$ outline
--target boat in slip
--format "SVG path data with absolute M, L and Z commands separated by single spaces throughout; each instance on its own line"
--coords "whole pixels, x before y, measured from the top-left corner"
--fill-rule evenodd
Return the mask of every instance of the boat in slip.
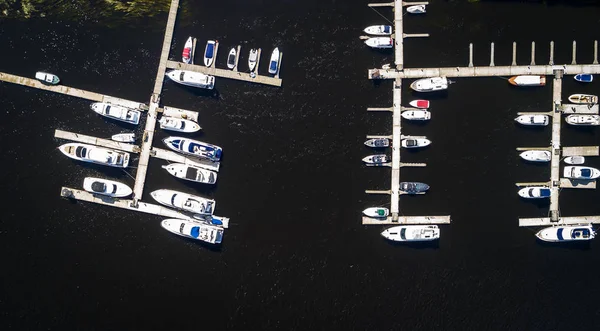
M 184 85 L 201 88 L 210 89 L 214 89 L 215 77 L 213 76 L 207 75 L 200 73 L 190 71 L 182 70 L 173 70 L 165 74 L 168 78 L 177 83 Z
M 171 163 L 171 164 L 162 166 L 168 173 L 175 177 L 190 181 L 195 182 L 206 184 L 215 184 L 217 179 L 217 173 L 213 171 L 192 166 L 184 164 L 176 163 Z
M 363 158 L 362 161 L 368 164 L 381 164 L 389 162 L 391 160 L 384 154 L 377 154 L 375 155 L 370 155 Z
M 363 209 L 363 214 L 368 217 L 375 218 L 385 218 L 389 216 L 389 209 L 384 207 L 371 207 L 364 210 Z
M 518 193 L 520 197 L 528 199 L 532 199 L 549 198 L 551 195 L 551 189 L 547 187 L 543 187 L 539 186 L 541 187 L 525 187 L 519 190 Z
M 577 165 L 584 164 L 585 162 L 585 157 L 583 156 L 569 156 L 564 158 L 564 162 L 571 165 Z
M 393 38 L 389 37 L 373 37 L 366 40 L 365 39 L 365 44 L 370 47 L 384 49 L 391 48 L 394 46 L 394 42 Z
M 410 242 L 431 241 L 439 239 L 440 235 L 439 229 L 437 225 L 406 225 L 402 226 L 396 226 L 386 229 L 380 234 L 385 238 L 392 241 L 405 242 Z
M 228 55 L 227 62 L 227 67 L 230 69 L 234 69 L 235 65 L 236 67 L 237 52 L 235 48 L 231 48 L 231 49 Z
M 425 192 L 431 187 L 427 184 L 419 182 L 400 182 L 400 191 L 401 191 L 407 194 L 417 194 Z
M 414 5 L 406 8 L 406 11 L 411 14 L 421 14 L 426 13 L 426 6 L 424 5 Z
M 115 167 L 124 168 L 128 166 L 130 155 L 129 153 L 104 148 L 80 143 L 68 143 L 58 147 L 60 151 L 67 156 L 73 159 L 86 162 Z
M 600 125 L 600 116 L 598 115 L 577 114 L 573 114 L 566 117 L 565 120 L 568 124 L 574 125 L 585 126 L 596 126 Z
M 401 116 L 405 119 L 410 120 L 416 120 L 421 121 L 430 120 L 431 116 L 430 112 L 426 110 L 412 110 L 408 111 L 401 112 Z
M 447 77 L 433 77 L 431 78 L 424 78 L 413 82 L 410 86 L 410 88 L 418 92 L 428 92 L 444 90 L 448 88 L 449 83 Z
M 536 233 L 536 237 L 542 241 L 551 242 L 585 241 L 590 240 L 595 238 L 596 233 L 593 228 L 591 224 L 583 224 L 579 225 L 568 225 L 556 226 L 545 228 Z
M 224 232 L 223 228 L 213 225 L 192 221 L 177 219 L 166 219 L 161 222 L 161 226 L 168 231 L 180 236 L 201 241 L 212 244 L 218 244 L 222 242 Z
M 171 136 L 164 139 L 163 138 L 163 142 L 171 149 L 178 152 L 189 155 L 210 160 L 211 161 L 216 162 L 220 160 L 222 153 L 222 149 L 218 146 L 182 137 Z
M 102 116 L 135 125 L 139 124 L 141 113 L 139 110 L 131 109 L 121 106 L 111 104 L 107 103 L 97 102 L 99 103 L 92 103 L 91 108 L 94 111 L 98 114 Z
M 185 43 L 182 55 L 182 61 L 187 64 L 191 64 L 193 61 L 193 53 L 192 55 L 193 47 L 193 38 L 190 36 Z
M 584 94 L 573 94 L 568 97 L 568 100 L 573 103 L 578 104 L 594 104 L 598 103 L 598 96 L 594 95 Z
M 520 75 L 518 76 L 514 76 L 508 79 L 509 83 L 515 86 L 545 86 L 546 82 L 546 78 L 545 76 L 535 75 Z
M 151 192 L 151 196 L 158 202 L 166 206 L 182 210 L 196 214 L 212 215 L 213 214 L 216 202 L 214 200 L 188 194 L 172 190 L 164 189 L 161 189 Z
M 53 74 L 42 72 L 36 72 L 35 77 L 37 79 L 43 83 L 53 85 L 57 85 L 60 81 L 59 77 Z
M 273 51 L 271 55 L 268 72 L 273 75 L 277 73 L 279 69 L 279 65 L 280 53 L 277 47 L 273 50 Z
M 581 166 L 565 166 L 563 170 L 563 175 L 565 178 L 576 179 L 589 180 L 596 179 L 600 177 L 600 170 L 591 167 Z
M 542 150 L 528 150 L 521 153 L 520 152 L 520 157 L 524 159 L 525 160 L 533 162 L 549 162 L 551 159 L 551 153 L 550 151 Z
M 430 104 L 431 103 L 427 100 L 423 100 L 419 99 L 417 100 L 413 100 L 409 102 L 409 105 L 416 108 L 426 109 L 429 108 Z
M 578 74 L 574 76 L 574 79 L 579 82 L 589 83 L 593 81 L 593 76 L 592 74 L 588 74 L 582 73 L 584 74 Z
M 392 26 L 388 25 L 374 25 L 368 27 L 364 29 L 364 32 L 371 35 L 382 36 L 388 36 L 392 34 Z
M 122 183 L 105 179 L 90 177 L 85 177 L 83 184 L 83 189 L 91 193 L 109 196 L 112 197 L 126 197 L 132 194 L 132 189 L 126 185 Z
M 135 142 L 135 134 L 133 133 L 122 133 L 120 134 L 116 134 L 111 136 L 111 139 L 114 141 L 122 142 L 127 143 L 131 143 Z
M 515 121 L 523 125 L 532 126 L 547 126 L 549 123 L 549 115 L 533 114 L 531 115 L 521 115 L 516 118 L 515 117 Z
M 430 140 L 426 138 L 405 138 L 407 139 L 402 139 L 401 144 L 402 147 L 407 148 L 416 148 L 425 147 L 431 144 Z
M 164 116 L 159 120 L 160 128 L 167 130 L 173 131 L 190 133 L 199 131 L 202 128 L 195 122 L 190 120 L 178 118 Z
M 248 65 L 250 72 L 253 72 L 255 70 L 257 62 L 258 56 L 258 50 L 256 49 L 251 49 L 249 53 L 248 61 Z
M 210 67 L 213 63 L 214 62 L 216 46 L 218 42 L 219 41 L 208 40 L 205 48 L 204 57 L 204 63 L 206 67 Z
M 390 140 L 387 138 L 374 138 L 372 139 L 368 139 L 364 144 L 369 147 L 376 148 L 385 148 L 390 146 Z

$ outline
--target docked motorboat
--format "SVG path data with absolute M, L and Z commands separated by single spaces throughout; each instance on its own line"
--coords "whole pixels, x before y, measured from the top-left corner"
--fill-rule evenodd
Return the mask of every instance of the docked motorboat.
M 122 142 L 127 143 L 131 143 L 135 142 L 135 134 L 133 133 L 122 133 L 120 134 L 116 134 L 111 136 L 111 139 L 114 141 Z
M 275 74 L 278 72 L 279 66 L 279 61 L 280 53 L 277 47 L 273 50 L 273 51 L 271 55 L 268 72 L 271 74 Z
M 164 205 L 196 214 L 203 214 L 212 215 L 214 211 L 216 202 L 214 200 L 192 195 L 186 193 L 165 189 L 161 189 L 151 192 L 151 196 L 158 202 Z
M 549 162 L 551 159 L 551 153 L 550 151 L 542 150 L 528 150 L 521 153 L 520 152 L 520 157 L 524 159 L 525 160 L 533 162 Z
M 574 76 L 574 79 L 579 82 L 582 82 L 589 83 L 593 81 L 593 75 L 591 74 L 587 74 L 583 73 L 585 74 L 578 74 Z
M 523 125 L 534 126 L 547 126 L 549 123 L 549 115 L 533 114 L 531 115 L 521 115 L 516 118 L 515 117 L 515 121 Z
M 563 175 L 565 178 L 589 180 L 596 179 L 600 177 L 600 170 L 591 167 L 581 166 L 565 166 L 563 171 Z
M 42 72 L 36 72 L 35 77 L 37 79 L 43 83 L 49 84 L 52 85 L 57 85 L 60 81 L 59 77 L 53 74 Z
M 183 70 L 173 70 L 165 74 L 167 77 L 173 81 L 180 84 L 195 87 L 209 89 L 214 89 L 215 77 L 196 72 Z
M 418 108 L 425 109 L 429 108 L 430 104 L 431 103 L 427 100 L 423 100 L 419 99 L 417 100 L 413 100 L 408 103 L 413 107 Z
M 217 43 L 217 41 L 209 40 L 208 40 L 205 48 L 204 57 L 204 63 L 206 67 L 210 67 L 213 63 L 215 56 L 215 51 Z
M 573 114 L 566 117 L 565 120 L 568 124 L 574 125 L 587 126 L 596 126 L 600 125 L 600 116 L 598 115 L 580 114 Z
M 545 76 L 537 75 L 520 75 L 518 76 L 514 76 L 508 79 L 509 83 L 516 86 L 545 86 L 546 82 L 546 78 Z
M 556 226 L 545 228 L 536 233 L 536 237 L 542 241 L 551 242 L 585 241 L 595 238 L 596 233 L 593 228 L 591 224 L 582 224 L 580 225 L 564 225 Z
M 430 187 L 429 185 L 424 183 L 418 182 L 400 182 L 400 191 L 404 192 L 408 194 L 416 194 L 426 192 Z
M 258 50 L 256 49 L 251 49 L 249 53 L 248 62 L 248 64 L 250 72 L 253 72 L 256 66 L 258 57 Z
M 374 138 L 372 139 L 368 139 L 364 144 L 369 147 L 376 148 L 383 148 L 388 147 L 390 146 L 390 142 L 388 138 Z
M 577 165 L 584 164 L 585 162 L 585 157 L 583 156 L 569 156 L 564 158 L 564 162 L 571 165 Z
M 231 49 L 228 55 L 227 62 L 227 67 L 230 69 L 234 69 L 234 68 L 236 64 L 237 52 L 235 48 L 231 48 Z
M 125 107 L 107 103 L 98 102 L 91 104 L 91 109 L 100 115 L 113 119 L 135 125 L 139 124 L 141 113 L 139 110 L 131 109 Z
M 519 190 L 518 193 L 522 198 L 532 199 L 545 198 L 549 198 L 551 195 L 551 189 L 547 187 L 537 186 L 539 187 L 525 187 Z
M 429 111 L 425 110 L 407 110 L 409 111 L 404 111 L 400 114 L 404 119 L 411 120 L 416 120 L 423 121 L 428 120 L 431 118 L 431 114 Z
M 207 159 L 211 161 L 216 162 L 220 160 L 222 153 L 221 147 L 207 143 L 186 138 L 180 137 L 172 136 L 164 139 L 163 138 L 163 142 L 171 149 L 175 151 L 201 158 Z
M 368 27 L 364 29 L 364 32 L 371 35 L 384 36 L 388 36 L 392 34 L 392 26 L 388 25 L 374 25 Z
M 195 182 L 206 184 L 215 184 L 217 179 L 217 173 L 213 171 L 184 164 L 176 163 L 171 163 L 171 164 L 162 166 L 162 168 L 175 177 L 190 181 Z
M 421 14 L 426 13 L 426 6 L 424 5 L 414 5 L 406 8 L 406 10 L 408 13 L 415 14 Z
M 202 128 L 195 122 L 190 120 L 179 118 L 164 116 L 159 120 L 160 128 L 167 130 L 181 132 L 185 132 L 189 133 L 198 131 Z
M 161 226 L 168 231 L 177 235 L 188 238 L 198 240 L 212 244 L 218 244 L 222 242 L 224 231 L 224 229 L 220 227 L 208 224 L 185 220 L 177 219 L 166 219 L 161 222 Z
M 230 218 L 213 215 L 200 215 L 196 214 L 192 217 L 204 223 L 207 223 L 211 225 L 216 225 L 224 228 L 228 228 L 229 220 L 229 219 Z
M 393 38 L 389 37 L 373 37 L 366 40 L 365 39 L 365 44 L 370 47 L 375 48 L 380 48 L 384 49 L 391 48 L 394 46 L 394 42 Z
M 430 140 L 426 138 L 404 138 L 406 139 L 402 139 L 401 144 L 402 147 L 407 148 L 416 148 L 425 147 L 431 144 Z
M 429 92 L 442 90 L 446 90 L 448 87 L 448 81 L 446 77 L 434 77 L 430 78 L 425 78 L 414 81 L 410 86 L 410 88 L 418 92 Z
M 568 100 L 573 103 L 578 104 L 594 104 L 598 103 L 598 96 L 594 95 L 584 94 L 573 94 L 568 97 Z
M 193 38 L 190 36 L 185 43 L 182 55 L 182 61 L 187 64 L 191 64 L 193 60 L 193 53 L 192 55 L 193 47 Z
M 380 234 L 385 238 L 392 241 L 407 242 L 431 241 L 439 239 L 440 235 L 440 231 L 437 225 L 404 225 L 400 226 L 396 226 L 386 229 Z
M 69 157 L 76 160 L 115 167 L 124 168 L 128 166 L 130 155 L 129 153 L 104 148 L 86 144 L 78 143 L 69 143 L 59 146 L 59 150 L 64 154 Z
M 390 161 L 386 154 L 377 154 L 375 155 L 370 155 L 363 158 L 362 161 L 368 164 L 381 164 L 386 163 Z
M 83 189 L 91 193 L 104 195 L 112 197 L 126 197 L 132 194 L 132 189 L 125 184 L 118 182 L 105 179 L 90 177 L 85 177 L 83 185 Z
M 363 209 L 363 214 L 368 217 L 375 218 L 384 218 L 388 216 L 389 216 L 389 209 L 384 207 L 371 207 L 364 210 Z

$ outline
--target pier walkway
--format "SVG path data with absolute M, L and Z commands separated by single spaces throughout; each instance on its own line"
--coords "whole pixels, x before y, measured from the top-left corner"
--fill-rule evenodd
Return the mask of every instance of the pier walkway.
M 451 220 L 450 216 L 398 216 L 394 219 L 393 217 L 389 217 L 385 219 L 377 219 L 364 216 L 362 218 L 362 225 L 392 225 L 415 224 L 449 224 Z
M 225 78 L 239 80 L 254 83 L 280 87 L 282 86 L 282 78 L 260 75 L 256 74 L 253 78 L 249 73 L 245 73 L 234 70 L 217 68 L 213 66 L 209 67 L 173 61 L 167 61 L 167 67 L 171 69 L 185 70 L 197 72 L 208 75 Z M 258 69 L 258 62 L 255 70 L 256 72 Z M 280 60 L 282 54 L 280 52 Z
M 550 210 L 551 219 L 558 222 L 559 212 L 560 175 L 561 146 L 560 145 L 562 114 L 560 110 L 560 106 L 562 98 L 562 86 L 563 70 L 557 70 L 553 73 L 555 74 L 553 81 L 553 99 L 552 108 L 553 116 L 551 116 L 552 120 L 551 159 L 551 176 L 550 181 L 551 185 Z

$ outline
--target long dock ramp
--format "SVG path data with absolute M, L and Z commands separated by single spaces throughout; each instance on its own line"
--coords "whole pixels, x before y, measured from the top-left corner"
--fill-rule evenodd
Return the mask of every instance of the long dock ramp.
M 214 67 L 209 67 L 173 61 L 167 61 L 167 67 L 171 69 L 184 70 L 197 72 L 208 75 L 225 78 L 244 81 L 254 83 L 280 87 L 282 86 L 282 79 L 274 77 L 255 74 L 253 78 L 249 73 L 244 73 L 227 69 L 222 69 Z
M 562 98 L 562 86 L 563 70 L 557 70 L 554 72 L 553 85 L 553 96 L 552 111 L 556 113 L 551 117 L 552 121 L 552 132 L 551 145 L 552 149 L 551 154 L 551 170 L 550 187 L 551 191 L 550 204 L 550 215 L 553 220 L 557 220 L 559 216 L 559 205 L 560 183 L 560 165 L 561 153 L 560 143 L 562 118 L 559 107 L 555 105 L 560 105 Z
M 390 217 L 383 219 L 377 219 L 364 216 L 362 218 L 362 225 L 390 225 L 413 224 L 448 224 L 452 221 L 449 215 L 446 216 L 398 216 L 395 221 L 392 217 Z
M 542 226 L 562 225 L 585 224 L 589 223 L 596 224 L 600 224 L 600 216 L 577 216 L 573 217 L 560 217 L 557 221 L 553 221 L 549 218 L 519 218 L 519 227 Z

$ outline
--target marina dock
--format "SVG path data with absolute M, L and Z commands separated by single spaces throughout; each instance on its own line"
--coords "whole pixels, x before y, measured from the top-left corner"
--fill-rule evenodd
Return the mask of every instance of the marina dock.
M 552 111 L 555 113 L 551 116 L 552 122 L 552 132 L 551 145 L 552 149 L 551 154 L 551 176 L 550 181 L 551 185 L 550 210 L 551 219 L 558 222 L 559 212 L 560 175 L 560 163 L 561 159 L 560 150 L 560 138 L 562 117 L 561 115 L 560 108 L 556 106 L 561 104 L 562 83 L 563 71 L 556 69 L 552 85 L 553 89 L 553 94 Z
M 167 67 L 171 69 L 194 71 L 204 74 L 219 77 L 244 81 L 254 83 L 280 87 L 282 86 L 282 80 L 277 77 L 265 76 L 256 74 L 253 78 L 249 73 L 245 73 L 228 69 L 222 69 L 214 67 L 207 67 L 199 65 L 189 64 L 173 61 L 167 61 Z M 256 72 L 258 69 L 258 59 L 257 61 L 257 66 L 255 70 Z
M 389 217 L 385 219 L 377 219 L 364 216 L 362 218 L 362 225 L 400 225 L 411 224 L 415 225 L 420 224 L 450 224 L 451 221 L 450 216 L 398 216 L 394 219 L 393 217 Z

